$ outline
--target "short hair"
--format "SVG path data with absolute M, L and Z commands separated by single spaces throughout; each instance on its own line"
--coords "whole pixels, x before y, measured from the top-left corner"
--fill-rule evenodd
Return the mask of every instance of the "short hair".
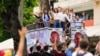
M 30 49 L 31 53 L 33 49 L 33 48 L 32 46 Z
M 49 47 L 47 44 L 45 47 L 44 45 L 44 51 L 48 51 Z
M 86 49 L 89 45 L 89 43 L 87 41 L 83 40 L 81 41 L 80 42 L 80 48 L 82 49 Z
M 62 51 L 62 45 L 60 43 L 58 46 L 57 44 L 57 49 L 58 51 Z
M 36 46 L 36 50 L 39 51 L 41 51 L 41 46 Z

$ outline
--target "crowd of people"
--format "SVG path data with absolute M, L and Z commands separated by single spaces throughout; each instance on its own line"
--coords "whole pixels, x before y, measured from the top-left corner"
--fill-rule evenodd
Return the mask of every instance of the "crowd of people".
M 84 19 L 85 21 L 84 13 L 85 15 L 84 11 L 81 15 L 81 16 L 77 14 L 74 13 L 73 9 L 65 8 L 67 9 L 59 7 L 58 8 L 54 8 L 54 10 L 51 6 L 49 11 L 48 9 L 44 9 L 42 13 L 41 14 L 40 12 L 38 16 L 35 17 L 39 18 L 39 24 L 40 22 L 44 24 L 41 24 L 45 27 L 49 27 L 58 28 L 63 28 L 63 30 L 65 30 L 69 28 L 72 23 L 73 23 L 77 26 L 83 27 L 84 26 L 83 23 Z
M 52 45 L 51 46 L 49 45 L 45 45 L 43 48 L 41 45 L 41 43 L 40 45 L 38 40 L 37 39 L 36 45 L 35 45 L 31 48 L 30 49 L 30 54 L 29 52 L 28 56 L 100 56 L 100 40 L 95 47 L 95 50 L 97 51 L 93 51 L 96 53 L 94 54 L 88 51 L 88 50 L 90 47 L 89 41 L 88 41 L 81 37 L 83 36 L 79 35 L 78 37 L 80 38 L 78 45 L 79 46 L 75 46 L 74 49 L 72 45 L 72 47 L 70 46 L 69 48 L 69 45 L 71 41 L 70 42 L 71 38 L 70 37 L 66 39 L 66 41 L 67 42 L 63 43 L 58 42 L 56 37 L 55 36 L 54 41 Z M 16 52 L 16 56 L 23 56 L 23 52 L 25 44 L 24 46 L 25 36 L 25 35 L 27 31 L 26 28 L 22 28 L 22 30 L 19 30 L 20 40 L 17 53 Z
M 55 35 L 52 45 L 46 44 L 48 45 L 42 46 L 40 42 L 39 44 L 39 40 L 37 40 L 36 44 L 29 49 L 28 52 L 28 56 L 92 56 L 96 55 L 99 56 L 100 54 L 100 42 L 98 42 L 98 43 L 95 47 L 97 48 L 93 48 L 97 51 L 92 51 L 95 53 L 91 53 L 91 52 L 87 50 L 90 48 L 89 40 L 81 34 L 80 34 L 78 31 L 76 35 L 75 33 L 75 39 L 72 39 L 71 36 L 69 36 L 66 38 L 64 38 L 64 42 L 63 43 L 57 40 L 57 38 Z M 36 17 L 40 18 L 40 22 L 42 22 L 45 28 L 46 27 L 61 28 L 64 30 L 62 31 L 66 31 L 66 29 L 67 29 L 74 26 L 75 27 L 78 29 L 83 29 L 81 28 L 85 29 L 84 21 L 85 19 L 83 14 L 83 17 L 79 17 L 79 15 L 75 14 L 73 11 L 73 9 L 64 9 L 60 7 L 54 9 L 53 10 L 51 6 L 51 10 L 48 11 L 47 9 L 44 9 L 43 13 L 40 13 L 39 16 Z M 22 30 L 19 30 L 20 40 L 17 53 L 16 52 L 16 56 L 23 56 L 23 48 L 24 50 L 23 46 L 24 48 L 25 35 L 27 31 L 26 28 L 22 28 Z M 66 35 L 65 33 L 64 35 Z

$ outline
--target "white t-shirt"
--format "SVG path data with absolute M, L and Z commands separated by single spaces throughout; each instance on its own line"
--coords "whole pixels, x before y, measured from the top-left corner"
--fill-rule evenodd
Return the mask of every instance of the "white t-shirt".
M 68 46 L 68 48 L 75 48 L 75 46 L 76 46 L 74 41 L 72 39 L 70 43 Z
M 83 20 L 81 19 L 77 20 L 77 19 L 74 20 L 75 24 L 74 22 L 75 26 L 83 26 Z
M 61 22 L 65 22 L 66 20 L 67 19 L 70 23 L 70 20 L 67 14 L 62 13 L 64 12 L 59 12 L 57 15 L 57 16 Z
M 59 20 L 58 15 L 58 13 L 54 13 L 54 20 Z
M 83 56 L 93 56 L 93 54 L 89 52 L 86 52 L 86 54 L 84 54 L 84 51 L 80 50 L 78 53 L 81 53 L 85 55 Z M 74 52 L 73 51 L 72 56 L 77 56 L 77 53 L 78 52 Z
M 57 16 L 60 21 L 62 21 L 63 15 L 63 13 L 62 12 L 58 12 Z
M 63 14 L 63 20 L 65 23 L 66 18 L 70 23 L 70 20 L 67 14 Z

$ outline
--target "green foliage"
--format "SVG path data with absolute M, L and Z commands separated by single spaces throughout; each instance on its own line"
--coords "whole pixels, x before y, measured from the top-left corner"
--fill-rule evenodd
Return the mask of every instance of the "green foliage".
M 32 15 L 33 11 L 33 8 L 38 5 L 38 0 L 24 0 L 24 15 L 23 24 L 26 25 L 31 24 L 37 19 Z
M 1 12 L 5 11 L 4 0 L 0 0 L 0 12 Z
M 7 10 L 9 10 L 10 9 L 14 9 L 9 7 L 9 5 L 10 6 L 14 5 L 13 6 L 15 7 L 19 5 L 18 4 L 20 0 L 0 0 L 0 36 L 0 42 L 5 40 L 9 38 L 11 38 L 11 34 L 8 32 L 7 32 L 5 28 L 2 20 L 1 19 L 1 18 L 4 19 L 4 18 L 1 17 L 1 14 L 2 16 L 2 12 L 7 12 Z M 23 24 L 26 25 L 31 24 L 35 21 L 35 17 L 32 16 L 33 10 L 34 7 L 38 5 L 38 0 L 24 0 L 24 15 Z M 10 8 L 8 9 L 8 7 Z
M 1 19 L 1 15 L 0 18 L 0 42 L 1 42 L 9 38 L 10 38 L 10 37 L 9 33 L 8 33 L 4 31 L 5 29 L 4 25 Z M 4 3 L 4 0 L 0 0 L 0 15 L 1 13 L 1 12 L 5 12 L 6 11 Z
M 9 33 L 5 31 L 5 28 L 2 21 L 0 19 L 0 42 L 1 42 L 9 38 L 11 38 L 10 33 Z

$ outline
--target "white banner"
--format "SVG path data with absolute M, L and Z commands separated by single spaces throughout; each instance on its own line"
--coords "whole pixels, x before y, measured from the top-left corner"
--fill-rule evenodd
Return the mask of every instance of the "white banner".
M 62 28 L 40 28 L 42 29 L 31 30 L 26 34 L 27 44 L 28 49 L 29 48 L 35 44 L 37 39 L 40 40 L 38 41 L 44 45 L 46 44 L 51 45 L 52 44 L 50 40 L 52 36 L 51 37 L 51 33 L 56 32 L 59 36 L 61 42 L 62 30 Z

